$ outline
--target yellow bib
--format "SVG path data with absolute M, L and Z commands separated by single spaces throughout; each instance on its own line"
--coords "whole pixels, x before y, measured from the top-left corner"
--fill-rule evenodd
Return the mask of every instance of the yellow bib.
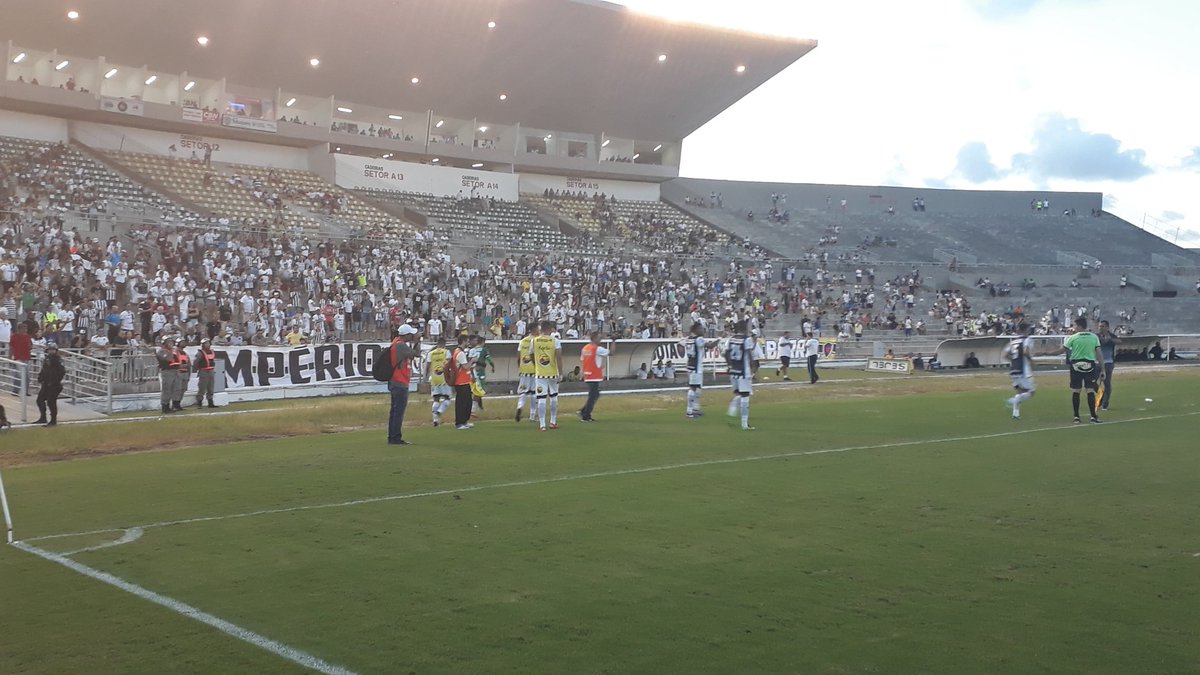
M 431 385 L 439 386 L 447 384 L 445 377 L 445 373 L 446 363 L 449 357 L 449 351 L 443 348 L 436 348 L 429 352 L 428 358 L 430 366 L 430 374 L 429 381 Z
M 524 375 L 531 375 L 535 374 L 535 368 L 533 356 L 530 353 L 530 346 L 534 336 L 527 335 L 520 340 L 518 351 L 520 356 L 519 367 L 519 374 Z
M 560 375 L 556 357 L 555 339 L 551 336 L 543 336 L 534 337 L 532 348 L 536 377 L 554 377 Z

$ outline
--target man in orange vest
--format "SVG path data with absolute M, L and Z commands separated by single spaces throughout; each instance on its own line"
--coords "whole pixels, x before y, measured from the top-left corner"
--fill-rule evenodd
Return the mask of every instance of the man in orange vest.
M 393 367 L 392 375 L 388 383 L 391 402 L 388 425 L 388 445 L 412 445 L 409 441 L 402 439 L 402 426 L 407 404 L 412 372 L 411 360 L 418 355 L 410 344 L 416 340 L 417 330 L 407 323 L 398 327 L 390 348 L 389 357 Z
M 469 345 L 470 339 L 465 333 L 458 336 L 457 347 L 454 351 L 451 358 L 452 364 L 450 371 L 453 375 L 453 386 L 455 394 L 455 428 L 460 431 L 474 427 L 470 422 L 472 403 L 472 395 L 471 388 L 472 374 L 475 364 L 469 355 Z
M 201 341 L 201 347 L 197 352 L 193 367 L 198 376 L 198 388 L 196 400 L 196 407 L 202 407 L 206 399 L 208 408 L 216 408 L 213 398 L 214 385 L 215 354 L 211 348 L 211 340 L 206 338 Z
M 173 393 L 172 411 L 182 411 L 183 409 L 181 404 L 190 378 L 190 367 L 189 360 L 182 338 L 175 341 L 175 352 L 174 357 L 176 382 Z
M 582 348 L 581 359 L 583 378 L 588 388 L 588 397 L 584 407 L 578 412 L 582 422 L 593 422 L 592 413 L 600 395 L 600 384 L 604 379 L 604 371 L 607 364 L 606 361 L 612 351 L 601 345 L 601 334 L 593 331 L 590 335 L 590 342 Z

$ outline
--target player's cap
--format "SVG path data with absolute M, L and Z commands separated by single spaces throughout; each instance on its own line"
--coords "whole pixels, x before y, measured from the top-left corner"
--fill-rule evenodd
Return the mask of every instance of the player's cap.
M 417 334 L 417 330 L 408 324 L 404 324 L 399 327 L 397 331 L 398 335 L 402 336 L 411 335 Z
M 209 338 L 205 338 L 201 340 L 201 344 L 211 344 L 211 340 Z

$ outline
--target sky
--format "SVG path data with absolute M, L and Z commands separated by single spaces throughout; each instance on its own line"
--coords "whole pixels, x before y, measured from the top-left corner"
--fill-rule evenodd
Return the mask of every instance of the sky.
M 852 0 L 621 0 L 619 5 L 676 19 L 817 40 L 820 46 L 685 139 L 681 175 L 725 179 L 987 189 L 1079 190 L 1104 193 L 1106 209 L 1167 239 L 1192 248 L 1200 247 L 1200 90 L 1200 43 L 1194 31 L 1200 24 L 1200 2 L 1193 0 Z M 744 144 L 749 135 L 772 138 L 770 143 Z

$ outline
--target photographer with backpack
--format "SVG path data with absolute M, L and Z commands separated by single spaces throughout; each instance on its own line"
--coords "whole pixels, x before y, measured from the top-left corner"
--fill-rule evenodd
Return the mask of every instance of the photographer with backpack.
M 388 422 L 388 445 L 412 445 L 402 438 L 402 426 L 407 404 L 412 372 L 412 359 L 419 356 L 411 344 L 417 340 L 417 330 L 408 324 L 404 324 L 398 327 L 396 334 L 388 350 L 379 355 L 380 362 L 376 364 L 373 374 L 377 380 L 386 381 L 391 400 Z

